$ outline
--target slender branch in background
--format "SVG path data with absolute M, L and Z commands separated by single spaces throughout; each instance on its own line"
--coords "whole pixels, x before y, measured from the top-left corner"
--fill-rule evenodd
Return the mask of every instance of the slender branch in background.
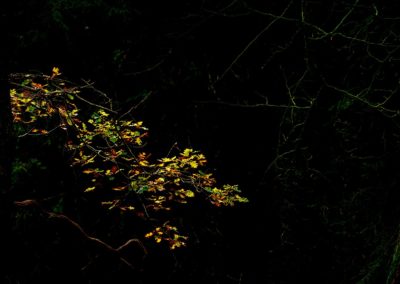
M 151 91 L 149 92 L 145 95 L 143 97 L 138 103 L 134 105 L 127 111 L 118 118 L 121 119 L 125 116 L 129 114 L 134 110 L 135 110 L 146 101 L 148 100 L 148 98 L 154 93 Z
M 165 62 L 165 58 L 155 64 L 144 69 L 139 71 L 127 73 L 123 74 L 126 76 L 135 76 L 140 75 L 144 73 L 150 72 L 154 70 L 164 63 Z
M 245 47 L 235 58 L 231 63 L 224 71 L 216 80 L 213 84 L 214 85 L 219 81 L 221 81 L 225 76 L 239 60 L 249 49 L 265 32 L 269 30 L 272 25 L 280 19 L 280 17 L 284 16 L 285 14 L 292 4 L 292 0 L 286 7 L 283 11 L 280 16 L 275 18 L 262 30 L 248 43 Z
M 220 101 L 195 101 L 195 103 L 200 104 L 208 104 L 221 105 L 230 107 L 245 108 L 272 108 L 293 109 L 308 109 L 312 106 L 308 106 L 288 105 L 277 105 L 268 103 L 256 104 L 248 104 L 232 103 Z

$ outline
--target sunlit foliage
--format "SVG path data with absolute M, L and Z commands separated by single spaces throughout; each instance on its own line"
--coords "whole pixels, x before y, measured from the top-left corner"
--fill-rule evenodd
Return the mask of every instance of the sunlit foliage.
M 240 195 L 240 191 L 236 185 L 217 186 L 215 177 L 204 168 L 207 162 L 206 157 L 198 151 L 189 148 L 179 151 L 177 147 L 173 147 L 167 157 L 156 158 L 152 153 L 146 152 L 146 139 L 148 131 L 143 122 L 132 119 L 126 119 L 130 113 L 120 115 L 113 109 L 111 100 L 103 93 L 94 88 L 92 84 L 87 82 L 81 86 L 73 84 L 61 78 L 61 74 L 58 68 L 53 68 L 51 75 L 35 74 L 14 74 L 12 78 L 15 88 L 11 90 L 12 111 L 15 123 L 23 127 L 24 131 L 20 136 L 35 135 L 49 135 L 53 132 L 62 130 L 67 133 L 65 147 L 71 154 L 71 165 L 77 167 L 82 174 L 83 191 L 93 195 L 99 188 L 108 190 L 108 199 L 101 201 L 105 208 L 130 212 L 146 219 L 157 219 L 159 223 L 154 225 L 154 230 L 145 235 L 153 238 L 157 242 L 166 241 L 171 249 L 183 246 L 187 237 L 179 234 L 177 227 L 170 225 L 168 220 L 160 217 L 168 214 L 155 214 L 159 212 L 170 212 L 176 204 L 187 204 L 198 196 L 203 196 L 215 206 L 232 206 L 239 202 L 249 201 Z

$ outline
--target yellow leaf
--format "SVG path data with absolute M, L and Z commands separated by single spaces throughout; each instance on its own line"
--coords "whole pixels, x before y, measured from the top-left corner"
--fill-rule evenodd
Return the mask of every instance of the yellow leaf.
M 139 121 L 133 124 L 136 128 L 140 128 L 142 126 L 143 122 L 144 121 Z
M 94 185 L 93 187 L 90 187 L 86 188 L 84 192 L 90 192 L 94 190 L 95 189 Z
M 182 154 L 182 156 L 187 157 L 191 156 L 190 155 L 193 151 L 193 149 L 186 148 Z
M 57 67 L 53 67 L 52 72 L 52 76 L 54 76 L 52 77 L 57 76 L 61 74 L 59 68 Z
M 197 168 L 198 167 L 198 163 L 195 161 L 190 161 L 189 163 L 192 168 Z
M 87 127 L 85 123 L 83 121 L 82 124 L 81 123 L 83 131 L 86 131 L 87 129 Z
M 162 183 L 166 180 L 162 177 L 160 177 L 156 179 L 156 182 L 158 183 Z
M 97 172 L 93 169 L 86 169 L 82 171 L 84 172 L 82 173 L 89 174 Z
M 194 192 L 190 190 L 186 190 L 185 194 L 187 197 L 191 197 L 190 198 L 195 196 Z
M 176 157 L 175 156 L 171 158 L 165 157 L 167 158 L 163 158 L 162 157 L 161 162 L 166 163 L 176 160 Z
M 130 210 L 128 211 L 133 211 L 135 208 L 132 206 L 123 206 L 125 207 L 121 207 L 119 208 L 123 211 Z
M 90 164 L 88 163 L 93 163 L 95 159 L 96 156 L 94 156 L 90 158 L 83 163 L 83 165 Z
M 106 117 L 110 115 L 103 110 L 99 110 L 98 113 L 102 116 Z

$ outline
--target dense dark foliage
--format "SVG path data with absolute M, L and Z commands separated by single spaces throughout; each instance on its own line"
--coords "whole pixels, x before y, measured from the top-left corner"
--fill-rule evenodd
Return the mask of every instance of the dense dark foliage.
M 140 5 L 130 1 L 78 0 L 42 0 L 38 1 L 14 1 L 1 15 L 1 26 L 4 42 L 1 46 L 0 176 L 2 189 L 2 217 L 6 239 L 1 245 L 6 266 L 2 267 L 1 282 L 8 283 L 141 283 L 177 283 L 398 283 L 400 259 L 398 244 L 400 214 L 399 205 L 399 116 L 399 48 L 400 16 L 397 1 L 349 1 L 176 1 L 171 2 L 143 1 Z M 5 95 L 7 88 L 5 75 L 14 72 L 48 71 L 56 65 L 71 80 L 89 79 L 114 99 L 121 113 L 140 103 L 133 113 L 150 127 L 149 146 L 152 152 L 166 154 L 174 143 L 204 150 L 221 181 L 239 184 L 251 203 L 232 209 L 214 209 L 199 203 L 186 213 L 185 228 L 193 236 L 187 248 L 172 252 L 165 248 L 147 244 L 149 253 L 144 259 L 138 258 L 139 271 L 131 271 L 110 256 L 98 253 L 69 228 L 49 218 L 39 208 L 14 206 L 14 200 L 38 199 L 47 210 L 67 214 L 89 232 L 117 246 L 136 233 L 137 222 L 102 210 L 82 194 L 73 169 L 68 166 L 68 156 L 59 140 L 66 137 L 24 137 L 13 143 Z

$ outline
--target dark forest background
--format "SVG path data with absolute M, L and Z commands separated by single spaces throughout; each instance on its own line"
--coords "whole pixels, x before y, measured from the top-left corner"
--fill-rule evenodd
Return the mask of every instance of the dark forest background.
M 1 268 L 0 283 L 348 283 L 400 283 L 399 223 L 400 219 L 399 167 L 400 113 L 399 87 L 400 81 L 400 4 L 396 1 L 336 1 L 263 1 L 241 0 L 150 1 L 62 0 L 16 1 L 7 1 L 0 10 L 1 110 L 1 161 L 2 195 L 1 256 L 5 263 Z M 37 198 L 49 210 L 63 213 L 78 221 L 87 231 L 116 245 L 136 232 L 133 224 L 93 205 L 80 190 L 80 181 L 68 165 L 67 155 L 56 138 L 16 138 L 12 133 L 7 112 L 8 74 L 15 72 L 50 72 L 53 66 L 59 67 L 64 76 L 72 81 L 91 80 L 112 98 L 121 113 L 143 100 L 133 115 L 150 127 L 149 150 L 157 155 L 165 155 L 176 141 L 181 148 L 192 147 L 205 153 L 216 176 L 221 182 L 238 184 L 250 202 L 233 208 L 212 208 L 200 202 L 186 212 L 185 228 L 191 236 L 188 247 L 174 251 L 148 242 L 149 255 L 139 261 L 140 271 L 130 271 L 111 258 L 97 256 L 68 229 L 31 208 L 17 208 L 12 201 Z

